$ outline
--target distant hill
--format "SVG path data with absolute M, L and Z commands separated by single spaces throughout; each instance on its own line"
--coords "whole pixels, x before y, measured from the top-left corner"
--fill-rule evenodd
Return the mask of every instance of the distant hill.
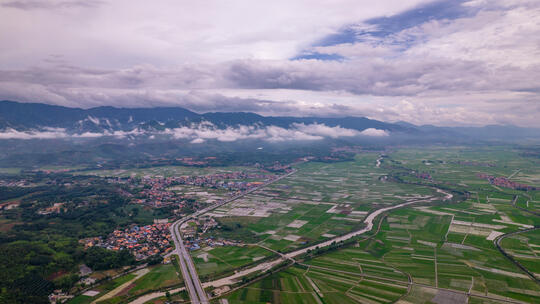
M 540 139 L 540 129 L 493 125 L 481 127 L 439 127 L 430 125 L 418 126 L 405 122 L 390 123 L 361 117 L 340 117 L 336 118 L 314 117 L 281 117 L 265 116 L 248 112 L 216 112 L 199 114 L 180 107 L 129 108 L 99 107 L 87 109 L 73 108 L 36 103 L 23 103 L 11 101 L 0 101 L 0 139 L 10 137 L 2 136 L 2 132 L 14 131 L 21 132 L 53 132 L 60 130 L 67 135 L 93 134 L 92 135 L 121 133 L 142 136 L 156 134 L 175 134 L 175 136 L 185 138 L 186 128 L 193 130 L 202 127 L 213 130 L 219 130 L 248 128 L 252 134 L 269 127 L 297 130 L 305 126 L 318 127 L 325 126 L 336 130 L 320 130 L 306 134 L 313 136 L 321 135 L 326 137 L 335 138 L 330 132 L 348 132 L 353 129 L 358 134 L 374 135 L 382 133 L 386 139 L 392 138 L 399 143 L 406 143 L 410 140 L 417 142 L 468 142 L 481 140 L 496 141 L 513 141 L 525 139 Z M 256 135 L 234 134 L 240 138 L 261 138 Z M 173 132 L 176 129 L 180 134 Z M 195 138 L 192 133 L 191 138 Z
M 199 114 L 180 107 L 132 108 L 99 107 L 87 109 L 73 108 L 35 103 L 22 103 L 10 101 L 0 101 L 0 129 L 8 127 L 18 130 L 22 130 L 50 128 L 64 128 L 71 133 L 115 131 L 117 130 L 128 131 L 138 127 L 145 129 L 171 128 L 189 125 L 195 123 L 208 122 L 220 128 L 234 127 L 242 125 L 249 126 L 277 126 L 288 129 L 292 124 L 322 124 L 332 127 L 339 126 L 360 131 L 371 128 L 395 132 L 410 131 L 408 127 L 398 125 L 360 117 L 331 118 L 309 117 L 269 117 L 247 112 L 226 113 L 222 112 Z

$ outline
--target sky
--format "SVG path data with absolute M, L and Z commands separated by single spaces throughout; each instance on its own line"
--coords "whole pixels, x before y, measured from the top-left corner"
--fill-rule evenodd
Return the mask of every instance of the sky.
M 283 0 L 266 1 L 208 0 L 203 1 L 159 0 L 154 1 L 120 0 L 0 0 L 0 99 L 87 108 L 98 106 L 134 107 L 179 106 L 198 112 L 227 111 L 246 111 L 275 116 L 362 116 L 390 122 L 403 121 L 419 125 L 464 126 L 499 124 L 540 127 L 540 0 L 497 0 L 445 1 L 421 0 L 353 0 L 305 1 Z

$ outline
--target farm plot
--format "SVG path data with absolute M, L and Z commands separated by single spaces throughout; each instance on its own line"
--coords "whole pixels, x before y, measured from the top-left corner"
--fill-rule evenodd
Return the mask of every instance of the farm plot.
M 530 302 L 537 301 L 540 288 L 514 265 L 501 255 L 486 237 L 472 234 L 465 239 L 462 234 L 456 241 L 450 240 L 448 232 L 454 215 L 437 211 L 438 206 L 420 210 L 416 208 L 396 210 L 386 217 L 382 224 L 379 234 L 373 239 L 359 242 L 357 246 L 341 249 L 307 261 L 313 271 L 333 273 L 346 273 L 351 278 L 364 275 L 364 279 L 372 276 L 376 279 L 384 278 L 398 284 L 407 284 L 407 274 L 411 277 L 414 287 L 411 292 L 405 299 L 425 299 L 411 302 L 416 303 L 428 302 L 445 303 L 460 303 L 463 299 L 463 293 L 482 294 L 489 294 L 494 297 L 508 298 Z M 356 300 L 366 299 L 377 301 L 376 298 L 363 297 Z M 529 242 L 534 245 L 533 237 L 529 237 Z M 439 292 L 441 287 L 450 293 Z M 514 245 L 518 251 L 524 248 Z
M 344 234 L 362 227 L 364 219 L 368 212 L 386 206 L 402 202 L 408 199 L 423 197 L 433 194 L 433 190 L 427 187 L 386 182 L 382 177 L 386 174 L 385 170 L 375 167 L 376 154 L 358 155 L 355 161 L 339 163 L 308 163 L 299 165 L 297 173 L 231 203 L 212 211 L 211 215 L 230 224 L 237 223 L 253 233 L 253 241 L 275 250 L 288 251 L 324 240 L 330 237 Z M 246 217 L 254 218 L 246 223 Z M 220 232 L 214 232 L 218 237 Z
M 95 300 L 109 292 L 115 289 L 129 281 L 135 278 L 137 276 L 134 274 L 128 274 L 100 285 L 92 289 L 92 292 L 87 295 L 82 294 L 73 298 L 68 301 L 69 304 L 73 303 L 78 304 L 85 304 L 90 303 Z
M 361 211 L 369 211 L 378 204 L 385 205 L 401 202 L 404 197 L 412 197 L 432 194 L 431 190 L 425 188 L 386 182 L 380 179 L 389 172 L 384 169 L 375 167 L 376 160 L 378 155 L 374 153 L 357 155 L 355 161 L 338 163 L 307 163 L 298 166 L 299 171 L 294 175 L 277 183 L 271 185 L 260 192 L 263 195 L 267 195 L 284 199 L 306 200 L 312 202 L 326 202 L 344 204 L 349 204 L 352 208 L 345 212 L 349 213 L 354 210 Z
M 365 278 L 359 275 L 349 274 L 343 274 L 312 268 L 293 267 L 257 282 L 226 297 L 230 303 L 337 303 L 356 303 L 360 302 L 377 303 L 389 303 L 398 299 L 407 289 L 406 285 L 383 279 Z
M 237 246 L 224 246 L 215 248 L 207 247 L 200 250 L 196 250 L 191 253 L 198 272 L 201 277 L 207 277 L 219 275 L 224 273 L 253 263 L 274 255 L 272 252 L 257 246 L 245 246 L 241 247 Z
M 315 230 L 308 216 L 318 214 L 321 219 L 324 213 L 334 215 L 326 221 L 337 220 L 354 223 L 355 218 L 361 219 L 369 211 L 400 202 L 408 198 L 432 194 L 432 190 L 422 186 L 385 181 L 387 176 L 400 178 L 405 181 L 460 191 L 466 199 L 460 203 L 435 202 L 431 205 L 417 205 L 392 211 L 383 221 L 376 237 L 358 242 L 355 246 L 339 249 L 305 261 L 309 268 L 302 273 L 319 299 L 326 303 L 373 303 L 394 301 L 403 296 L 404 303 L 484 303 L 477 295 L 489 296 L 494 299 L 510 299 L 531 303 L 540 302 L 540 288 L 495 248 L 493 241 L 498 235 L 540 224 L 540 219 L 525 211 L 537 212 L 540 201 L 540 190 L 525 191 L 513 189 L 511 183 L 493 184 L 480 174 L 500 177 L 538 187 L 539 169 L 532 158 L 523 157 L 519 151 L 510 148 L 493 146 L 482 148 L 436 146 L 421 149 L 409 148 L 389 152 L 382 160 L 380 166 L 375 166 L 377 154 L 358 155 L 355 161 L 336 164 L 309 163 L 300 165 L 298 173 L 258 192 L 259 200 L 266 198 L 292 207 L 288 212 L 279 211 L 261 220 L 254 222 L 250 229 L 260 237 L 265 245 L 274 249 L 287 250 L 296 246 L 296 242 L 313 241 L 306 238 L 308 232 Z M 505 239 L 502 245 L 521 262 L 538 272 L 538 232 Z M 261 291 L 279 295 L 282 289 L 257 286 Z M 332 231 L 321 232 L 320 237 L 339 234 Z M 412 282 L 410 294 L 406 294 L 409 277 Z M 379 287 L 370 285 L 374 280 Z M 304 234 L 299 230 L 308 229 Z
M 129 299 L 148 292 L 181 285 L 183 281 L 178 277 L 180 276 L 173 264 L 166 264 L 164 265 L 160 265 L 150 268 L 148 272 L 118 292 L 115 296 L 103 301 L 98 301 L 98 303 L 120 303 L 125 302 Z
M 540 277 L 540 230 L 535 230 L 507 237 L 502 240 L 501 245 L 503 248 L 525 267 L 534 273 L 539 274 L 536 276 Z

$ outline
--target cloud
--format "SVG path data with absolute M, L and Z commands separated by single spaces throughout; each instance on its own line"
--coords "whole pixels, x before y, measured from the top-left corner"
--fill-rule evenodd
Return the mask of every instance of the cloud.
M 448 125 L 510 123 L 525 126 L 539 126 L 540 76 L 540 4 L 536 1 L 493 0 L 444 3 L 439 1 L 380 1 L 365 6 L 355 1 L 307 2 L 275 1 L 264 4 L 250 2 L 182 3 L 183 10 L 164 9 L 165 4 L 144 5 L 137 1 L 105 1 L 87 8 L 79 6 L 66 9 L 62 3 L 79 3 L 79 1 L 20 1 L 5 2 L 0 17 L 5 25 L 0 31 L 0 99 L 38 102 L 83 107 L 110 105 L 123 107 L 182 106 L 198 112 L 219 111 L 250 111 L 265 115 L 338 116 L 354 115 L 389 121 L 402 120 L 418 124 Z M 289 60 L 305 53 L 340 56 L 341 60 Z M 48 9 L 31 9 L 35 7 L 48 5 Z M 56 34 L 42 38 L 44 32 Z M 41 24 L 39 28 L 24 24 Z M 251 13 L 245 14 L 240 7 Z
M 330 127 L 323 124 L 292 124 L 289 128 L 285 128 L 271 125 L 266 127 L 241 125 L 235 127 L 219 128 L 209 122 L 203 122 L 201 123 L 175 128 L 168 128 L 163 131 L 155 130 L 148 130 L 144 131 L 137 128 L 130 131 L 106 131 L 102 133 L 92 132 L 87 132 L 76 134 L 67 133 L 65 129 L 61 128 L 45 128 L 42 130 L 36 130 L 23 132 L 9 128 L 0 132 L 0 139 L 46 139 L 65 138 L 65 139 L 110 137 L 123 138 L 129 138 L 141 136 L 148 136 L 151 140 L 157 136 L 168 136 L 175 139 L 187 140 L 194 144 L 203 143 L 209 140 L 216 140 L 222 142 L 232 142 L 251 139 L 272 142 L 295 141 L 307 141 L 320 140 L 327 138 L 353 137 L 362 135 L 367 136 L 384 136 L 388 135 L 387 131 L 372 129 L 368 129 L 361 132 L 356 130 L 348 129 L 338 126 L 334 127 Z
M 382 130 L 373 128 L 370 128 L 366 129 L 361 132 L 360 133 L 365 136 L 381 137 L 388 136 L 389 136 L 389 134 L 386 130 Z
M 292 57 L 302 48 L 314 41 L 339 30 L 343 25 L 384 15 L 393 15 L 412 8 L 430 0 L 382 0 L 375 3 L 366 1 L 362 4 L 355 0 L 317 1 L 298 1 L 278 0 L 267 2 L 244 0 L 233 0 L 225 2 L 218 0 L 209 0 L 204 2 L 168 0 L 150 4 L 146 1 L 136 0 L 105 0 L 101 1 L 61 0 L 7 0 L 0 12 L 0 19 L 3 23 L 0 44 L 8 47 L 18 46 L 16 51 L 0 52 L 0 63 L 27 67 L 47 58 L 50 54 L 59 54 L 71 62 L 77 62 L 84 66 L 95 66 L 119 68 L 138 64 L 142 61 L 150 64 L 168 66 L 189 62 L 196 63 L 225 61 L 240 58 L 272 59 L 285 60 Z M 42 33 L 55 33 L 45 38 Z M 28 24 L 39 24 L 38 28 Z
M 110 136 L 110 137 L 125 138 L 129 136 L 136 136 L 144 134 L 141 130 L 137 129 L 130 131 L 106 131 L 102 133 L 96 132 L 69 133 L 63 128 L 56 128 L 47 127 L 37 130 L 21 131 L 11 128 L 7 128 L 3 130 L 0 130 L 0 139 L 53 139 L 70 138 L 75 139 L 80 138 L 85 139 L 105 137 Z
M 293 127 L 304 133 L 313 135 L 318 136 L 323 136 L 332 138 L 345 137 L 357 136 L 362 133 L 356 130 L 343 128 L 339 126 L 334 127 L 330 127 L 323 124 L 309 124 L 309 125 L 294 123 Z
M 43 9 L 48 10 L 59 9 L 82 8 L 91 8 L 96 7 L 104 3 L 98 0 L 90 0 L 68 1 L 42 0 L 15 0 L 13 1 L 8 1 L 4 3 L 0 4 L 0 6 L 7 8 L 14 8 L 24 10 L 28 10 Z
M 318 132 L 313 132 L 310 125 L 306 126 L 302 125 L 304 130 L 299 129 L 297 125 L 288 129 L 280 127 L 274 126 L 259 127 L 255 126 L 246 126 L 242 125 L 235 127 L 228 127 L 224 129 L 218 128 L 211 124 L 206 124 L 200 124 L 196 126 L 175 128 L 165 130 L 164 133 L 172 135 L 175 139 L 189 139 L 194 143 L 199 143 L 208 140 L 217 140 L 223 142 L 232 142 L 240 140 L 253 139 L 258 139 L 270 142 L 276 142 L 298 140 L 305 141 L 316 140 L 320 140 L 327 136 Z
M 24 132 L 15 130 L 15 129 L 8 128 L 0 132 L 0 139 L 52 139 L 59 138 L 67 136 L 66 135 L 63 129 L 53 129 L 42 131 L 34 131 Z
M 205 141 L 205 140 L 201 138 L 195 138 L 197 139 L 193 139 L 190 143 L 197 144 L 206 142 Z

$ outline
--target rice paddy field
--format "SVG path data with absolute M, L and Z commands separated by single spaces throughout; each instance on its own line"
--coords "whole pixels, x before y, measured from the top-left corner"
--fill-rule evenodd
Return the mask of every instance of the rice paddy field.
M 521 156 L 518 150 L 505 147 L 471 148 L 467 147 L 433 147 L 423 149 L 402 149 L 385 153 L 379 168 L 375 166 L 377 154 L 361 154 L 354 162 L 334 163 L 309 163 L 300 165 L 296 174 L 248 197 L 242 203 L 244 208 L 274 204 L 274 208 L 264 216 L 254 217 L 244 224 L 257 238 L 258 243 L 276 250 L 288 251 L 303 245 L 359 228 L 362 224 L 345 218 L 363 218 L 367 212 L 404 201 L 408 198 L 433 195 L 432 186 L 458 191 L 464 194 L 459 201 L 435 201 L 428 204 L 415 204 L 391 211 L 382 218 L 379 232 L 372 238 L 359 239 L 355 244 L 311 258 L 224 296 L 229 303 L 506 303 L 540 303 L 540 286 L 498 250 L 493 242 L 505 234 L 540 226 L 540 216 L 537 215 L 540 203 L 540 190 L 517 190 L 491 183 L 477 174 L 486 174 L 539 188 L 540 160 Z M 500 243 L 501 247 L 517 261 L 540 278 L 540 229 L 505 236 Z M 403 182 L 385 180 L 385 176 L 398 176 Z M 234 220 L 228 210 L 222 210 L 223 217 Z M 420 177 L 419 173 L 427 173 L 431 178 Z
M 222 247 L 214 247 L 216 248 L 207 247 L 191 252 L 192 257 L 197 269 L 199 276 L 206 279 L 214 278 L 237 269 L 258 262 L 268 257 L 275 256 L 272 252 L 257 246 L 226 246 Z
M 286 252 L 361 228 L 363 220 L 370 211 L 404 202 L 405 200 L 433 195 L 435 191 L 427 186 L 403 185 L 388 182 L 384 178 L 390 171 L 375 166 L 378 153 L 360 154 L 353 162 L 333 163 L 308 163 L 299 165 L 297 173 L 231 203 L 214 210 L 211 214 L 227 224 L 237 223 L 251 233 L 251 238 L 243 238 L 244 241 L 259 244 L 275 250 Z
M 386 272 L 394 276 L 388 278 L 380 277 L 365 277 L 358 268 L 353 268 L 342 271 L 329 271 L 323 268 L 311 267 L 301 267 L 295 266 L 271 276 L 233 293 L 227 297 L 228 303 L 356 303 L 389 302 L 396 301 L 407 290 L 406 277 L 395 275 L 392 270 L 381 269 L 375 260 L 374 268 L 378 274 Z

